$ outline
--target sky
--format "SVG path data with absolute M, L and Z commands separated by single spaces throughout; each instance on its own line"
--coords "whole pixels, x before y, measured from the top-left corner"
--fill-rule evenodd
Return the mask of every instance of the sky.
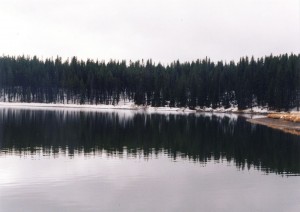
M 208 57 L 216 61 L 221 60 L 225 61 L 236 60 L 243 56 L 249 56 L 260 57 L 271 54 L 276 55 L 286 53 L 300 53 L 300 0 L 147 0 L 25 0 L 0 0 L 0 55 L 9 55 L 16 56 L 21 55 L 36 56 L 44 58 L 60 56 L 65 59 L 74 56 L 84 60 L 88 58 L 103 60 L 113 59 L 118 60 L 131 60 L 152 59 L 157 62 L 168 63 L 178 59 L 183 62 Z

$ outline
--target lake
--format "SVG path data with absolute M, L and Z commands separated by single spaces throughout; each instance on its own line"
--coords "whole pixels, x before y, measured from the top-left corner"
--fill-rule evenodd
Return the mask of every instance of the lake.
M 212 114 L 162 114 L 127 111 L 109 111 L 105 112 L 72 110 L 38 110 L 1 108 L 0 113 L 0 211 L 168 211 L 300 211 L 300 137 L 271 129 L 264 126 L 253 125 L 247 122 L 245 117 L 236 115 Z

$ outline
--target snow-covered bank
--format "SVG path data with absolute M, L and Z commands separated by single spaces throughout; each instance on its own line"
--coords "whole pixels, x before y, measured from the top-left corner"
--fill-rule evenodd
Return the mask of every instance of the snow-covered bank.
M 165 107 L 160 107 L 142 106 L 138 106 L 130 102 L 124 103 L 125 104 L 111 105 L 106 105 L 102 104 L 96 105 L 91 105 L 83 104 L 85 105 L 71 104 L 65 104 L 43 103 L 24 103 L 0 102 L 0 108 L 10 108 L 31 109 L 45 109 L 49 110 L 58 109 L 65 109 L 86 110 L 109 111 L 120 110 L 141 111 L 150 112 L 165 113 L 163 112 L 170 113 L 194 113 L 197 111 L 195 110 L 191 110 L 187 108 Z
M 205 112 L 222 113 L 239 113 L 254 114 L 252 113 L 261 114 L 266 114 L 274 112 L 264 107 L 253 107 L 250 109 L 242 110 L 238 110 L 238 107 L 236 106 L 232 106 L 228 108 L 221 107 L 217 108 L 214 109 L 210 107 L 206 107 L 200 108 L 201 107 L 196 108 L 196 111 L 201 112 Z
M 86 110 L 95 110 L 99 111 L 103 110 L 107 111 L 122 110 L 136 111 L 162 113 L 194 113 L 199 112 L 199 113 L 203 112 L 207 113 L 234 114 L 257 114 L 266 115 L 270 113 L 275 113 L 275 111 L 269 110 L 264 107 L 253 107 L 252 109 L 240 110 L 235 106 L 230 107 L 225 109 L 224 107 L 216 108 L 214 109 L 210 107 L 202 107 L 204 108 L 196 107 L 194 111 L 188 108 L 170 107 L 163 107 L 141 106 L 136 105 L 132 102 L 128 101 L 129 102 L 123 102 L 116 105 L 106 105 L 102 104 L 96 105 L 82 104 L 84 105 L 76 104 L 72 104 L 50 103 L 31 103 L 9 102 L 0 102 L 0 108 L 10 108 L 33 109 L 45 109 L 49 110 L 60 109 Z M 290 112 L 295 112 L 294 110 Z

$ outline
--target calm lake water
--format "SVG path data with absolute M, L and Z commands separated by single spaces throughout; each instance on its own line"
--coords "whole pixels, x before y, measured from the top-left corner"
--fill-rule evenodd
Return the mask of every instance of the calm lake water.
M 233 115 L 191 114 L 149 114 L 126 111 L 116 112 L 87 112 L 67 110 L 55 110 L 51 111 L 1 108 L 0 113 L 0 211 L 162 211 L 300 211 L 300 137 L 288 134 L 261 126 L 251 125 L 244 117 Z

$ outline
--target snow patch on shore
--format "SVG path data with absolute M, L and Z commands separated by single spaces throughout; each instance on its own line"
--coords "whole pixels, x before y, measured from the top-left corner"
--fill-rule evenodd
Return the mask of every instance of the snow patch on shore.
M 0 108 L 9 108 L 32 109 L 37 109 L 56 110 L 60 110 L 64 109 L 86 111 L 108 111 L 125 110 L 141 112 L 156 113 L 164 113 L 173 114 L 185 113 L 183 114 L 190 113 L 194 113 L 198 112 L 220 114 L 230 114 L 234 113 L 249 114 L 260 114 L 264 115 L 266 114 L 276 112 L 269 109 L 265 107 L 254 107 L 250 109 L 242 110 L 238 110 L 237 106 L 231 106 L 230 108 L 218 107 L 220 108 L 204 107 L 196 107 L 194 111 L 188 108 L 170 107 L 161 107 L 143 106 L 139 106 L 130 101 L 122 102 L 122 100 L 119 104 L 113 105 L 109 105 L 101 104 L 97 105 L 81 104 L 83 105 L 77 104 L 72 104 L 50 103 L 31 103 L 9 102 L 0 102 Z
M 38 109 L 55 110 L 68 109 L 84 111 L 109 111 L 124 110 L 144 112 L 157 113 L 194 113 L 197 111 L 195 110 L 191 110 L 187 108 L 160 107 L 142 106 L 135 105 L 135 104 L 131 102 L 127 102 L 116 105 L 102 105 L 104 104 L 96 105 L 90 105 L 84 104 L 86 105 L 70 104 L 65 104 L 43 103 L 20 103 L 4 102 L 0 102 L 0 108 L 7 108 L 30 109 Z

